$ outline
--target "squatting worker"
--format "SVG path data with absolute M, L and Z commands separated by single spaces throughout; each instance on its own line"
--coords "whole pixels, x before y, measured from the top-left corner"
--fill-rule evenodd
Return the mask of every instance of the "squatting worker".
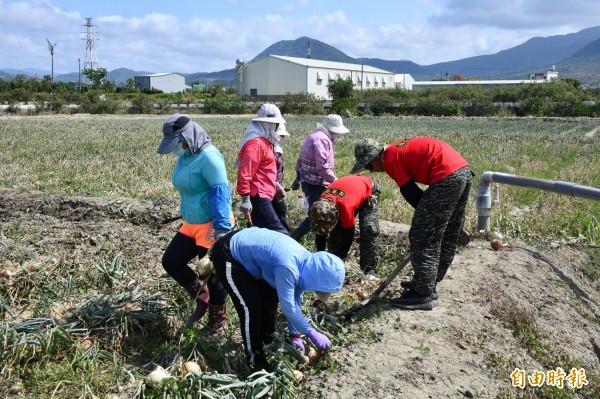
M 472 184 L 473 174 L 467 162 L 455 149 L 445 142 L 428 137 L 401 140 L 384 147 L 375 140 L 370 138 L 360 140 L 355 146 L 354 151 L 356 162 L 350 173 L 356 173 L 364 169 L 374 172 L 386 172 L 397 184 L 406 201 L 415 208 L 409 233 L 411 260 L 414 271 L 412 281 L 405 286 L 407 290 L 399 297 L 390 302 L 395 306 L 405 309 L 431 310 L 437 297 L 436 285 L 443 279 L 454 258 L 458 239 L 463 227 L 465 216 L 465 210 Z M 424 192 L 416 183 L 428 185 Z
M 242 200 L 239 210 L 250 219 L 255 226 L 267 228 L 287 234 L 287 230 L 282 223 L 273 206 L 272 201 L 276 194 L 280 197 L 285 196 L 282 185 L 276 185 L 276 176 L 277 172 L 274 148 L 280 144 L 280 138 L 277 132 L 279 126 L 286 123 L 277 105 L 267 103 L 261 106 L 256 117 L 251 120 L 239 145 L 239 151 L 236 165 L 238 169 L 237 178 L 237 191 Z
M 338 179 L 331 183 L 325 190 L 318 201 L 314 202 L 309 211 L 310 225 L 316 236 L 315 242 L 317 251 L 325 250 L 326 244 L 330 252 L 345 260 L 353 242 L 357 214 L 359 219 L 360 239 L 359 237 L 360 269 L 367 275 L 374 273 L 378 262 L 379 232 L 378 203 L 381 191 L 371 178 L 361 175 L 350 175 Z
M 212 144 L 207 132 L 187 115 L 175 114 L 167 119 L 163 126 L 163 139 L 157 151 L 160 154 L 174 153 L 178 157 L 172 175 L 172 183 L 179 193 L 180 199 L 180 212 L 184 222 L 171 241 L 163 255 L 162 264 L 167 273 L 196 300 L 197 306 L 189 322 L 198 321 L 209 310 L 208 326 L 214 328 L 224 327 L 226 322 L 226 292 L 220 282 L 211 277 L 205 283 L 188 264 L 195 256 L 203 258 L 213 243 L 232 229 L 233 217 L 231 206 L 231 193 L 223 157 L 217 148 Z
M 338 115 L 334 114 L 330 114 L 323 118 L 322 122 L 317 124 L 316 128 L 304 141 L 302 145 L 300 154 L 296 162 L 295 169 L 297 176 L 292 186 L 293 189 L 301 188 L 306 198 L 309 209 L 315 201 L 317 201 L 323 192 L 336 178 L 334 171 L 334 143 L 343 135 L 350 131 L 343 125 L 343 119 Z M 290 235 L 298 241 L 307 233 L 310 231 L 310 221 L 308 215 L 295 230 Z
M 223 283 L 234 304 L 240 320 L 241 333 L 249 362 L 259 369 L 271 370 L 262 347 L 272 341 L 271 335 L 275 331 L 278 302 L 287 321 L 291 339 L 294 345 L 300 352 L 304 353 L 304 345 L 300 334 L 306 335 L 319 350 L 327 350 L 331 345 L 330 340 L 318 331 L 306 320 L 301 311 L 301 304 L 304 291 L 315 291 L 323 301 L 329 294 L 341 290 L 345 275 L 344 262 L 335 255 L 325 252 L 311 253 L 287 235 L 263 228 L 252 227 L 230 232 L 217 242 L 212 249 L 211 258 L 218 276 Z

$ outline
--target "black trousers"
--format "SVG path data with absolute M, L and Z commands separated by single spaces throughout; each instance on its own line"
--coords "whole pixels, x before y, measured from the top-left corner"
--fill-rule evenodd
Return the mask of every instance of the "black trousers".
M 209 249 L 197 245 L 194 238 L 185 235 L 179 232 L 177 232 L 164 253 L 162 259 L 162 265 L 166 272 L 181 286 L 185 286 L 193 282 L 199 277 L 195 271 L 187 265 L 196 255 L 200 258 L 204 257 Z M 209 304 L 219 306 L 225 304 L 227 293 L 219 280 L 213 277 L 207 277 L 206 282 L 209 291 L 210 297 Z
M 251 213 L 252 222 L 254 226 L 277 231 L 284 234 L 288 234 L 288 230 L 284 226 L 274 208 L 271 200 L 267 198 L 262 198 L 257 195 L 250 197 L 251 202 L 253 209 Z
M 267 344 L 272 342 L 272 335 L 275 331 L 278 300 L 277 291 L 264 280 L 254 278 L 243 265 L 233 258 L 230 252 L 230 240 L 240 230 L 230 232 L 215 243 L 212 250 L 211 258 L 218 276 L 231 298 L 240 319 L 240 327 L 248 361 L 258 369 L 271 370 L 262 347 Z

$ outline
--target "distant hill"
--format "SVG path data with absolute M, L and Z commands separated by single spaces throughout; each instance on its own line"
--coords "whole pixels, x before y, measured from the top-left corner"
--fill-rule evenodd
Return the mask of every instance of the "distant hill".
M 585 46 L 576 52 L 570 57 L 561 62 L 556 64 L 556 68 L 560 71 L 562 71 L 562 76 L 579 80 L 583 84 L 594 87 L 600 87 L 600 39 L 598 39 Z
M 525 79 L 532 73 L 546 72 L 554 64 L 562 77 L 571 77 L 577 79 L 586 85 L 600 85 L 600 26 L 585 29 L 571 34 L 532 38 L 517 46 L 494 54 L 472 57 L 428 65 L 420 65 L 408 60 L 387 60 L 376 58 L 354 58 L 323 42 L 304 36 L 294 40 L 284 40 L 276 42 L 258 54 L 254 60 L 268 55 L 279 55 L 303 58 L 307 56 L 308 43 L 310 43 L 311 58 L 330 61 L 368 65 L 397 73 L 409 73 L 417 80 L 430 80 L 456 74 L 479 79 Z M 186 79 L 186 83 L 223 81 L 226 86 L 233 85 L 235 81 L 235 68 L 214 72 L 200 72 L 188 74 L 181 73 Z M 153 72 L 135 71 L 125 68 L 119 68 L 108 73 L 108 78 L 118 84 L 125 84 L 128 79 L 140 74 L 149 74 Z M 2 69 L 0 78 L 6 79 L 6 74 L 11 75 L 22 74 L 41 77 L 51 72 L 31 69 L 15 70 Z M 78 81 L 78 72 L 55 76 L 56 81 Z
M 471 57 L 454 61 L 434 64 L 422 67 L 414 73 L 415 78 L 424 77 L 435 77 L 440 71 L 454 73 L 483 79 L 496 78 L 504 78 L 520 73 L 522 78 L 526 78 L 531 72 L 544 72 L 552 65 L 556 65 L 573 55 L 580 49 L 595 41 L 600 39 L 600 25 L 567 35 L 550 36 L 545 38 L 532 38 L 520 45 L 494 54 Z M 597 64 L 597 71 L 600 71 L 600 65 Z M 559 73 L 564 72 L 560 68 Z
M 358 64 L 357 60 L 347 55 L 341 51 L 323 42 L 303 36 L 295 40 L 283 40 L 275 43 L 257 55 L 254 59 L 258 59 L 268 55 L 275 55 L 305 58 L 307 57 L 308 43 L 310 43 L 311 51 L 311 58 L 320 60 L 324 60 L 336 62 L 351 63 Z

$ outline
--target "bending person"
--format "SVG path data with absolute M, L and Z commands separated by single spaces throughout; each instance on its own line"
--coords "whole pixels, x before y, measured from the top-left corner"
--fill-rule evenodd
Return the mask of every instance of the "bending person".
M 411 260 L 414 272 L 412 280 L 408 285 L 408 290 L 399 297 L 391 301 L 392 305 L 405 309 L 431 310 L 434 305 L 433 301 L 438 296 L 436 286 L 444 277 L 454 258 L 458 240 L 464 225 L 465 213 L 473 178 L 473 174 L 466 160 L 450 145 L 438 139 L 427 137 L 409 138 L 384 146 L 369 138 L 360 140 L 355 146 L 354 151 L 356 162 L 350 173 L 356 173 L 364 169 L 374 172 L 386 172 L 396 183 L 407 202 L 415 208 L 409 233 Z M 428 185 L 424 192 L 416 183 Z
M 218 277 L 222 281 L 234 304 L 240 320 L 241 333 L 249 362 L 258 369 L 270 370 L 270 366 L 265 356 L 263 346 L 271 342 L 276 325 L 277 304 L 281 304 L 281 311 L 287 320 L 291 339 L 296 348 L 303 353 L 305 348 L 300 334 L 306 335 L 319 350 L 327 350 L 331 345 L 330 340 L 314 328 L 301 313 L 302 300 L 304 291 L 316 291 L 321 299 L 326 299 L 328 293 L 338 292 L 341 288 L 345 277 L 345 270 L 343 261 L 335 255 L 325 252 L 311 253 L 287 235 L 263 228 L 252 227 L 230 232 L 217 242 L 211 252 L 211 259 Z
M 368 177 L 360 175 L 341 177 L 331 183 L 309 210 L 309 215 L 311 227 L 316 236 L 315 242 L 317 251 L 325 250 L 326 245 L 330 252 L 345 260 L 350 250 L 354 237 L 356 218 L 358 214 L 360 236 L 359 240 L 360 262 L 360 269 L 367 275 L 374 273 L 378 263 L 379 241 L 379 232 L 378 203 L 381 192 L 379 187 Z

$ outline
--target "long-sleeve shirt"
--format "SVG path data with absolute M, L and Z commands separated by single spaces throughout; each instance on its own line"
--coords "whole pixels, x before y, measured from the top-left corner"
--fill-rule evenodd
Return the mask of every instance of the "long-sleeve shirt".
M 263 228 L 252 227 L 241 230 L 232 236 L 230 243 L 231 256 L 244 266 L 255 279 L 263 279 L 271 286 L 276 289 L 282 312 L 286 318 L 291 333 L 308 333 L 313 328 L 302 314 L 301 305 L 304 291 L 335 292 L 340 291 L 345 275 L 344 262 L 336 256 L 323 251 L 311 253 L 289 236 L 278 232 Z
M 333 142 L 329 136 L 322 131 L 317 129 L 310 134 L 305 140 L 301 148 L 301 152 L 297 160 L 295 168 L 296 172 L 301 174 L 302 180 L 310 184 L 327 186 L 336 179 L 334 171 L 334 153 Z
M 180 195 L 180 210 L 183 220 L 189 223 L 200 224 L 212 221 L 215 228 L 232 229 L 230 220 L 231 212 L 231 193 L 223 157 L 216 147 L 211 145 L 205 148 L 196 156 L 189 155 L 179 157 L 172 175 L 172 183 Z
M 401 187 L 412 179 L 416 182 L 427 185 L 432 185 L 453 173 L 459 169 L 469 165 L 465 159 L 450 145 L 440 140 L 427 137 L 405 139 L 388 145 L 384 150 L 383 168 L 386 173 Z
M 262 137 L 256 137 L 245 143 L 238 154 L 239 166 L 237 176 L 237 193 L 242 196 L 248 194 L 252 196 L 257 195 L 262 198 L 273 199 L 275 192 L 276 167 L 273 146 L 269 141 Z

